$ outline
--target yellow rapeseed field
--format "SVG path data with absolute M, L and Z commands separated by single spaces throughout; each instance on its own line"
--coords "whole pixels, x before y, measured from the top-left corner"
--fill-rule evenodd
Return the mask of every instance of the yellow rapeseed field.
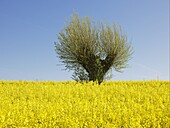
M 0 80 L 0 128 L 25 128 L 29 127 L 36 128 L 170 128 L 170 81 L 155 81 L 157 80 L 149 81 L 115 81 L 103 82 L 100 86 L 95 82 L 84 83 L 80 83 L 71 81 L 67 82 L 41 81 L 4 81 Z

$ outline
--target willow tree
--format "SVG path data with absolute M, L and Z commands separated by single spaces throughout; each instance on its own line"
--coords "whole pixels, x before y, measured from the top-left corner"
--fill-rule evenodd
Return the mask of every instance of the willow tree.
M 105 24 L 101 23 L 95 24 L 94 22 L 90 21 L 89 17 L 81 18 L 78 14 L 74 14 L 71 18 L 71 19 L 61 32 L 59 32 L 58 37 L 58 41 L 60 42 L 55 42 L 55 50 L 62 63 L 64 63 L 66 68 L 70 70 L 74 70 L 74 72 L 73 76 L 76 80 L 97 81 L 99 82 L 99 84 L 103 81 L 107 73 L 112 69 L 116 71 L 121 72 L 123 68 L 126 68 L 128 60 L 130 59 L 133 52 L 132 48 L 129 42 L 128 43 L 127 35 L 123 34 L 121 27 L 114 24 L 111 27 L 109 24 Z

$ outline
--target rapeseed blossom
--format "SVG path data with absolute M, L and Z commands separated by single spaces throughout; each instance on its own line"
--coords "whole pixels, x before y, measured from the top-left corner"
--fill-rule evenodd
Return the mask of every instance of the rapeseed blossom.
M 152 81 L 114 81 L 104 82 L 100 85 L 97 84 L 97 82 L 81 83 L 72 81 L 67 82 L 41 81 L 0 81 L 0 127 L 26 127 L 43 128 L 47 127 L 54 128 L 61 128 L 70 127 L 76 128 L 85 127 L 89 128 L 90 127 L 97 127 L 110 128 L 125 127 L 137 128 L 150 127 L 157 128 L 155 127 L 170 128 L 170 81 L 158 81 L 154 80 Z

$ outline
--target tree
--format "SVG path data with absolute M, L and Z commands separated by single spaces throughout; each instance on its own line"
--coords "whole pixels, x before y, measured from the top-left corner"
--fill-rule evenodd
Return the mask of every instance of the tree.
M 74 14 L 71 18 L 70 22 L 65 26 L 63 31 L 59 32 L 58 38 L 59 42 L 57 44 L 55 41 L 55 50 L 62 63 L 64 63 L 66 68 L 70 70 L 74 70 L 73 78 L 79 81 L 85 80 L 88 81 L 94 81 L 98 80 L 99 84 L 104 80 L 106 74 L 112 69 L 116 70 L 114 71 L 122 72 L 122 69 L 127 67 L 127 63 L 133 53 L 133 50 L 130 44 L 127 39 L 127 35 L 123 34 L 122 30 L 120 26 L 117 27 L 115 23 L 113 26 L 108 25 L 110 24 L 105 24 L 101 23 L 95 24 L 96 23 L 90 21 L 89 17 L 81 18 L 78 14 Z

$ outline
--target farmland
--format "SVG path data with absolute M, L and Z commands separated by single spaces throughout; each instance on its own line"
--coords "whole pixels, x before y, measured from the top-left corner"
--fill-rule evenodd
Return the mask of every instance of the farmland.
M 28 127 L 43 128 L 48 127 L 53 128 L 64 128 L 69 127 L 78 128 L 82 127 L 85 128 L 93 127 L 114 128 L 120 127 L 129 128 L 141 128 L 145 127 L 154 128 L 170 128 L 170 81 L 158 81 L 154 80 L 150 81 L 114 81 L 103 82 L 100 86 L 95 82 L 84 83 L 80 83 L 72 81 L 65 82 L 45 81 L 6 81 L 0 80 L 0 127 L 4 128 L 13 127 Z

